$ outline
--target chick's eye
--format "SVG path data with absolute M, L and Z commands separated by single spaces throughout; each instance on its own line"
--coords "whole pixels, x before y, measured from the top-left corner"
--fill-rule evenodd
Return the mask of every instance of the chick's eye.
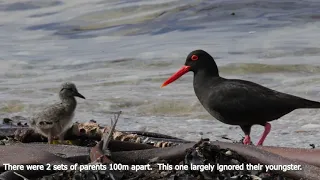
M 198 60 L 198 56 L 196 55 L 192 55 L 191 58 L 191 60 L 195 61 Z
M 71 88 L 62 88 L 61 91 L 65 90 L 72 91 L 74 90 Z

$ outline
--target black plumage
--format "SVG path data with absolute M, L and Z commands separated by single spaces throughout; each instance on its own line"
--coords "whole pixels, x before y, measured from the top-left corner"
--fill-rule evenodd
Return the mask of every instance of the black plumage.
M 265 126 L 265 130 L 258 144 L 258 145 L 262 145 L 272 126 L 268 122 L 278 119 L 296 109 L 303 108 L 320 108 L 320 103 L 273 90 L 253 82 L 236 79 L 227 79 L 219 76 L 218 68 L 212 56 L 202 50 L 195 50 L 188 55 L 184 66 L 176 73 L 161 85 L 164 86 L 174 81 L 189 71 L 194 72 L 194 77 L 193 84 L 195 93 L 204 108 L 214 117 L 221 122 L 232 125 L 239 125 L 245 134 L 244 144 L 250 144 L 250 134 L 251 126 L 255 124 Z

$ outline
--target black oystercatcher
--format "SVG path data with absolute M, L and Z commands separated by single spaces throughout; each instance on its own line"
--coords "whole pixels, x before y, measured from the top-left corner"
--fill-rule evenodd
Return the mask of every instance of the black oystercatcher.
M 190 71 L 194 72 L 194 77 L 193 84 L 195 93 L 201 103 L 208 112 L 219 121 L 227 124 L 240 126 L 245 135 L 244 144 L 250 144 L 250 133 L 252 125 L 261 125 L 265 127 L 263 134 L 257 145 L 262 145 L 264 141 L 271 129 L 271 124 L 267 122 L 278 119 L 296 109 L 303 108 L 320 108 L 320 103 L 295 96 L 279 92 L 249 81 L 234 79 L 227 79 L 219 76 L 218 68 L 212 56 L 203 50 L 195 50 L 188 55 L 184 66 L 163 83 L 162 87 L 163 87 L 171 83 L 186 73 Z

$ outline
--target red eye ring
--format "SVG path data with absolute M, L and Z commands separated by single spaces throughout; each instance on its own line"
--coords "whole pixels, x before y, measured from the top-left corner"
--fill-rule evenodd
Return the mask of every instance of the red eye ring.
M 192 55 L 191 58 L 191 60 L 195 61 L 198 60 L 198 56 L 196 55 Z

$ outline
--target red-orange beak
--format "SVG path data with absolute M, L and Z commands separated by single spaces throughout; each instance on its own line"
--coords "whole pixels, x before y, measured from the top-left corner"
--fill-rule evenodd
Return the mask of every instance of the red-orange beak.
M 161 88 L 173 82 L 179 78 L 186 73 L 189 72 L 190 68 L 190 66 L 185 66 L 185 65 L 182 67 L 174 74 L 169 78 L 162 84 Z

